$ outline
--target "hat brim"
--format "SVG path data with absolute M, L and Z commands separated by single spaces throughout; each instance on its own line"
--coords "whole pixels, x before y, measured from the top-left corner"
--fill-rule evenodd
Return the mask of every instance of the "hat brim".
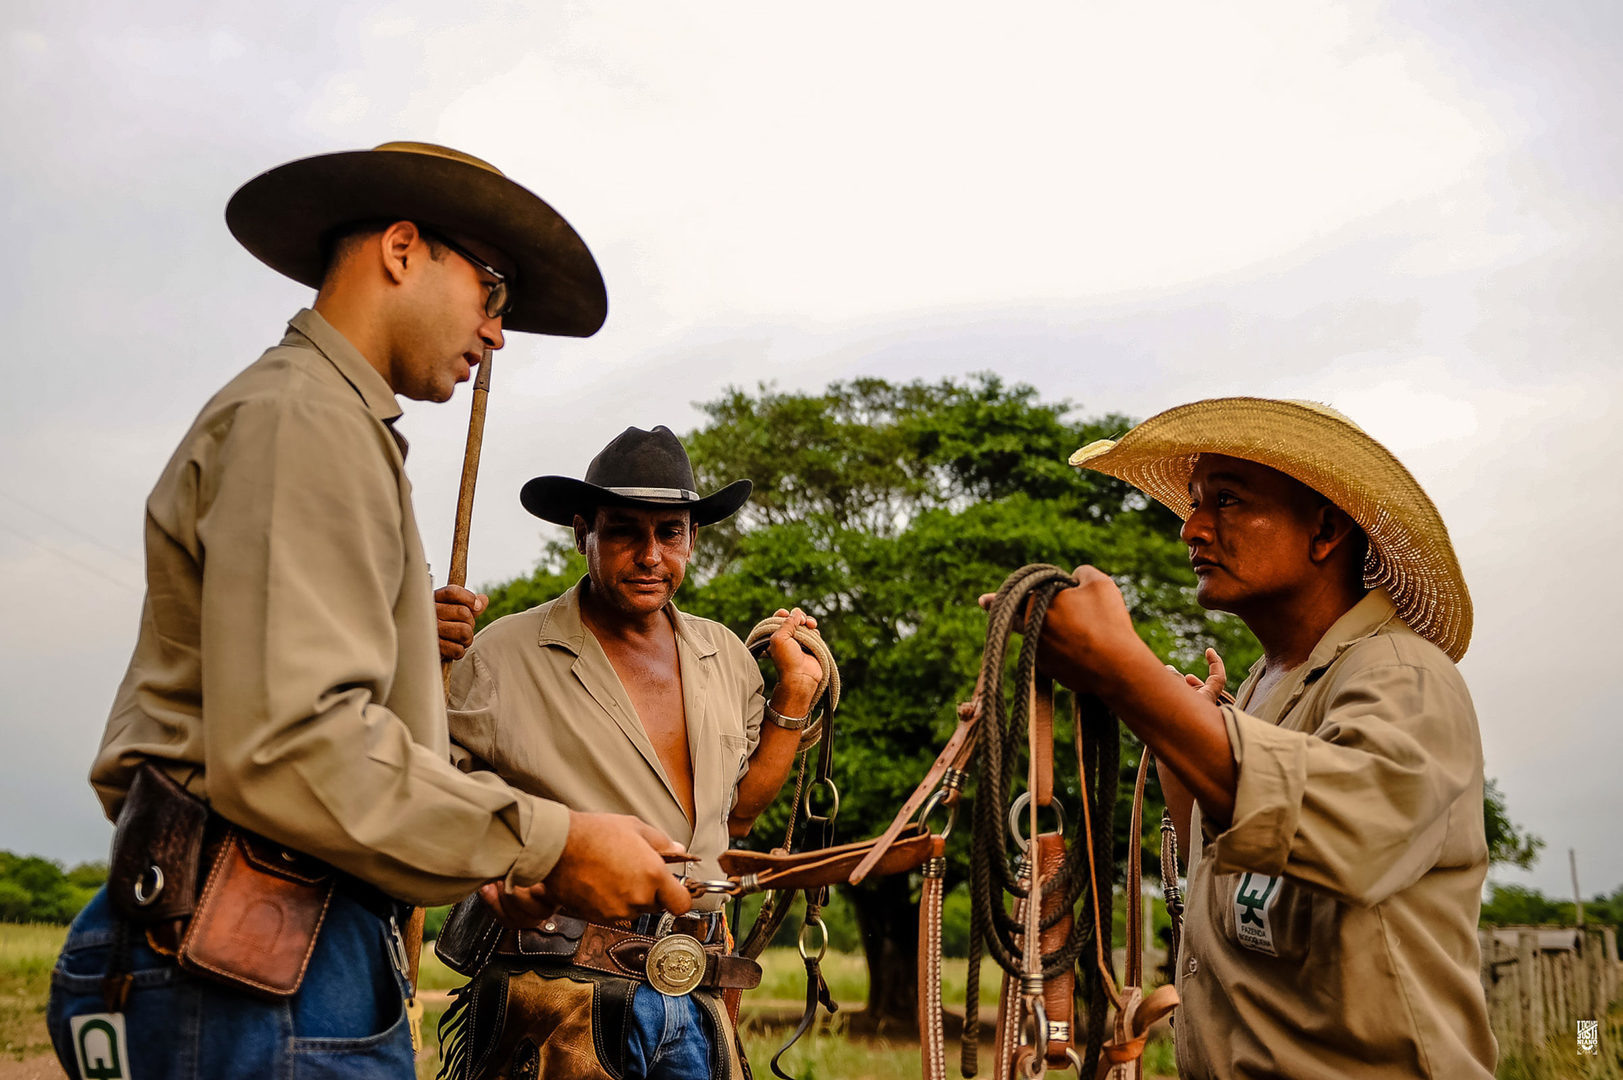
M 738 480 L 705 497 L 689 501 L 648 499 L 625 496 L 579 479 L 561 476 L 542 476 L 531 479 L 521 488 L 520 501 L 527 511 L 538 518 L 567 527 L 572 525 L 575 516 L 597 506 L 621 506 L 655 508 L 677 508 L 690 510 L 694 527 L 706 526 L 730 517 L 748 500 L 754 486 L 749 479 Z
M 579 337 L 591 336 L 604 322 L 607 311 L 606 290 L 594 257 L 569 223 L 538 196 L 497 172 L 452 158 L 401 150 L 379 149 L 333 153 L 294 161 L 261 174 L 236 191 L 225 210 L 228 227 L 242 245 L 271 268 L 311 288 L 318 288 L 325 268 L 325 246 L 335 231 L 347 225 L 376 220 L 409 220 L 487 243 L 504 253 L 516 266 L 512 308 L 502 317 L 504 330 Z
M 1208 452 L 1264 464 L 1316 490 L 1353 518 L 1369 537 L 1371 558 L 1366 566 L 1365 585 L 1388 589 L 1403 621 L 1458 662 L 1469 646 L 1474 619 L 1472 602 L 1442 516 L 1416 480 L 1390 451 L 1341 414 L 1313 403 L 1244 397 L 1210 399 L 1174 408 L 1149 418 L 1117 440 L 1098 440 L 1074 452 L 1069 464 L 1125 480 L 1187 520 L 1191 512 L 1188 487 L 1198 456 Z

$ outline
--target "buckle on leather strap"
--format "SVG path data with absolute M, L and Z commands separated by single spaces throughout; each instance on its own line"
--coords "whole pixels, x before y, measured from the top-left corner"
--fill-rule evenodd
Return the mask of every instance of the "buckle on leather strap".
M 671 996 L 684 996 L 700 985 L 705 973 L 707 957 L 702 946 L 696 938 L 683 934 L 670 934 L 657 941 L 650 947 L 645 964 L 645 974 L 650 985 L 659 992 Z

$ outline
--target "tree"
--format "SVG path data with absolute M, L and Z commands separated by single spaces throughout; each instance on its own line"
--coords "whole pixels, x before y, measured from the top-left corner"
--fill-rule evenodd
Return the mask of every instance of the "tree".
M 1539 852 L 1545 845 L 1543 839 L 1515 825 L 1509 818 L 1504 797 L 1495 780 L 1489 778 L 1484 784 L 1484 821 L 1490 864 L 1516 866 L 1523 869 L 1530 869 L 1536 860 Z

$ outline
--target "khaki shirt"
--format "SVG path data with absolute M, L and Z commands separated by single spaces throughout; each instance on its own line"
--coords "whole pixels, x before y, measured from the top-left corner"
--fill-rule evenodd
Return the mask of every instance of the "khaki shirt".
M 176 449 L 148 500 L 145 530 L 147 589 L 136 646 L 90 776 L 109 817 L 115 819 L 139 762 L 152 758 L 229 820 L 351 872 L 405 901 L 451 903 L 493 877 L 531 884 L 548 874 L 566 839 L 568 809 L 512 790 L 493 777 L 468 777 L 450 763 L 430 580 L 404 470 L 405 444 L 391 426 L 402 411 L 384 378 L 323 317 L 306 309 L 292 318 L 287 335 L 210 400 Z
M 1249 700 L 1264 665 L 1259 661 L 1236 697 L 1241 708 L 1224 706 L 1230 743 L 1239 771 L 1233 825 L 1215 837 L 1194 808 L 1186 927 L 1176 974 L 1182 1004 L 1176 1023 L 1178 1068 L 1183 1077 L 1492 1077 L 1496 1053 L 1480 982 L 1477 919 L 1488 862 L 1483 819 L 1483 769 L 1478 726 L 1468 691 L 1450 659 L 1398 619 L 1387 593 L 1371 592 L 1332 626 L 1307 660 L 1261 703 Z
M 700 860 L 687 871 L 698 880 L 723 877 L 717 859 L 730 844 L 727 823 L 738 782 L 759 739 L 764 706 L 764 682 L 756 660 L 726 626 L 667 608 L 676 633 L 693 780 L 694 820 L 690 822 L 627 693 L 601 645 L 581 621 L 579 583 L 555 599 L 530 610 L 500 618 L 482 630 L 452 672 L 449 718 L 456 759 L 464 769 L 491 769 L 519 789 L 582 811 L 630 814 L 662 830 Z M 718 909 L 721 899 L 711 894 L 695 902 L 701 908 Z

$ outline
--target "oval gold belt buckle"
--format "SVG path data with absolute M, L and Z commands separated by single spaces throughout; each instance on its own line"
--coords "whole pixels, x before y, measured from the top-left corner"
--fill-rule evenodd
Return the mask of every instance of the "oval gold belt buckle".
M 699 985 L 705 974 L 706 956 L 702 946 L 695 938 L 682 934 L 671 934 L 653 943 L 648 953 L 645 966 L 646 977 L 654 989 L 669 996 L 681 996 L 689 993 Z

